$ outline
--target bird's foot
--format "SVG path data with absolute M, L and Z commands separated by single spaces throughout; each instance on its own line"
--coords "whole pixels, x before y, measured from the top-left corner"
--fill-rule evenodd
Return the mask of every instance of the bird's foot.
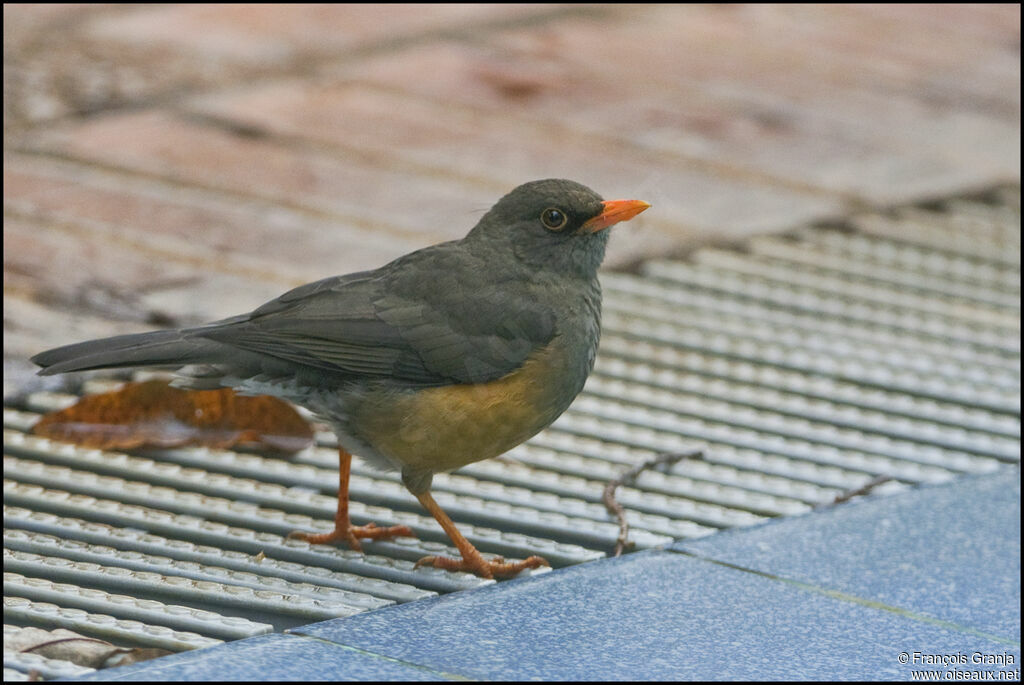
M 320 534 L 294 531 L 287 536 L 291 539 L 300 539 L 312 544 L 327 544 L 346 540 L 351 550 L 362 551 L 360 539 L 379 540 L 402 536 L 411 537 L 416 537 L 411 528 L 405 525 L 399 525 L 387 527 L 381 527 L 372 522 L 361 526 L 348 525 L 338 525 L 332 532 Z
M 531 569 L 551 565 L 546 560 L 538 556 L 531 556 L 520 562 L 506 562 L 504 557 L 497 556 L 490 560 L 484 559 L 480 554 L 468 558 L 456 559 L 448 557 L 434 556 L 423 557 L 415 563 L 415 569 L 424 566 L 431 566 L 451 571 L 459 571 L 473 573 L 483 578 L 508 577 L 513 576 L 526 569 Z

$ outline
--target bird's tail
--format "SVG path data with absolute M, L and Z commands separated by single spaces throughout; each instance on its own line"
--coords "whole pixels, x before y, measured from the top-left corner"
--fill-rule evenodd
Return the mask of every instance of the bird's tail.
M 109 368 L 144 366 L 177 366 L 210 360 L 222 347 L 221 343 L 188 335 L 188 330 L 167 330 L 147 333 L 124 335 L 78 343 L 48 350 L 32 357 L 31 361 L 42 367 L 39 375 L 50 375 L 67 372 Z

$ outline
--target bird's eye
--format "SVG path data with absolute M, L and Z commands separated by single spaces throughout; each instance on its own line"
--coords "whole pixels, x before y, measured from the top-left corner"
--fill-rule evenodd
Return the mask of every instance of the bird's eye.
M 551 230 L 561 230 L 566 224 L 568 219 L 565 213 L 556 208 L 548 208 L 543 211 L 541 215 L 541 220 L 545 227 Z

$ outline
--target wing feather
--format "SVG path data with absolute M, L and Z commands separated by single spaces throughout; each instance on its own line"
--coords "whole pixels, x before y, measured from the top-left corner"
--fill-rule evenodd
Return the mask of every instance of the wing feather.
M 495 379 L 514 371 L 537 349 L 547 344 L 555 334 L 553 313 L 508 283 L 481 278 L 486 271 L 448 243 L 407 255 L 379 270 L 326 279 L 297 288 L 255 310 L 247 317 L 239 317 L 191 331 L 195 335 L 332 374 L 356 378 L 385 378 L 411 384 L 477 383 Z M 430 280 L 417 274 L 432 274 Z

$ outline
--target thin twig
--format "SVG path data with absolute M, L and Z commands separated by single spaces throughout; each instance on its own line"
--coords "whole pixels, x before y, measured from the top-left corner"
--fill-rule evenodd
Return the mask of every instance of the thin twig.
M 72 637 L 57 638 L 23 648 L 19 651 L 23 653 L 28 653 L 46 647 L 66 642 L 77 641 L 95 642 L 110 647 L 116 647 L 111 643 L 104 640 L 94 638 L 90 638 L 82 636 L 74 636 Z
M 619 533 L 616 543 L 614 556 L 620 556 L 625 548 L 632 545 L 628 541 L 629 526 L 623 508 L 615 498 L 615 492 L 620 486 L 633 483 L 640 473 L 649 469 L 664 465 L 672 465 L 684 459 L 703 459 L 704 455 L 703 450 L 695 449 L 688 452 L 674 453 L 663 453 L 645 462 L 630 468 L 619 477 L 608 482 L 605 487 L 602 498 L 606 508 L 619 520 Z
M 877 476 L 865 484 L 857 488 L 846 491 L 837 496 L 831 503 L 827 503 L 821 506 L 826 507 L 842 503 L 850 500 L 855 497 L 868 494 L 872 490 L 880 485 L 893 480 L 893 478 L 888 476 Z

